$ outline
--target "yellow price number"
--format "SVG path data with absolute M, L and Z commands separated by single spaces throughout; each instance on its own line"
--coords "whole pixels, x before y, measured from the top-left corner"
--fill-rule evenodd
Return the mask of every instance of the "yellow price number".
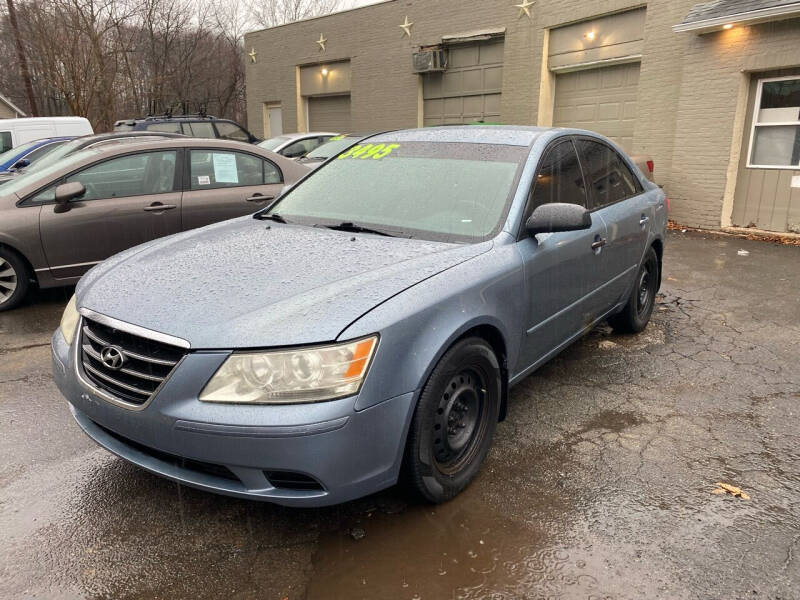
M 338 156 L 338 159 L 352 158 L 356 159 L 370 159 L 379 160 L 384 158 L 390 154 L 396 149 L 400 147 L 400 144 L 368 144 L 364 145 L 355 145 L 344 153 Z

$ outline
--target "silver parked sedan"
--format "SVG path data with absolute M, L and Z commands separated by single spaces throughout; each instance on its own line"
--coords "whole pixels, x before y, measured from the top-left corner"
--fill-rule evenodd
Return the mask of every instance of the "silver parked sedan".
M 611 141 L 586 131 L 474 126 L 401 131 L 370 137 L 329 161 L 260 213 L 138 246 L 94 268 L 81 281 L 52 340 L 55 379 L 81 429 L 106 449 L 152 472 L 204 490 L 298 506 L 318 506 L 346 501 L 390 486 L 402 479 L 428 501 L 442 502 L 461 492 L 477 473 L 490 448 L 497 421 L 504 418 L 509 389 L 606 318 L 619 331 L 640 332 L 648 323 L 659 287 L 667 214 L 666 198 Z

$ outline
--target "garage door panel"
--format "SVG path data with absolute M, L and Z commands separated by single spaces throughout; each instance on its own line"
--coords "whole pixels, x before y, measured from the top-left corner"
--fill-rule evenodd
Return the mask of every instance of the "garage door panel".
M 484 96 L 471 96 L 463 98 L 463 111 L 465 115 L 480 115 L 484 109 Z
M 463 83 L 462 93 L 479 92 L 483 91 L 484 87 L 483 76 L 483 69 L 474 69 L 472 70 L 467 70 L 463 72 Z
M 443 75 L 427 74 L 423 77 L 424 125 L 429 125 L 499 120 L 503 70 L 503 41 L 490 41 L 450 47 L 448 69 Z
M 492 89 L 499 90 L 502 88 L 503 74 L 503 69 L 502 65 L 497 67 L 492 67 L 484 69 L 483 73 L 484 75 L 484 89 Z
M 626 64 L 574 72 L 558 74 L 556 80 L 556 94 L 554 112 L 554 126 L 571 127 L 595 131 L 611 138 L 627 150 L 631 149 L 638 105 L 637 100 L 638 95 L 639 63 Z
M 459 71 L 454 72 L 445 72 L 442 82 L 442 93 L 445 95 L 452 95 L 460 93 L 463 89 L 463 80 L 464 82 L 463 72 Z
M 460 68 L 473 66 L 479 64 L 479 50 L 477 45 L 470 45 L 468 46 L 458 46 L 450 48 L 448 64 L 450 68 Z
M 309 127 L 311 131 L 322 131 L 349 132 L 351 129 L 351 118 L 350 95 L 344 95 L 342 96 L 310 97 L 308 102 L 309 118 Z
M 444 100 L 444 111 L 446 115 L 456 115 L 460 114 L 463 110 L 463 100 L 460 96 L 456 98 L 448 98 Z
M 489 44 L 487 45 L 483 45 L 479 47 L 479 64 L 484 65 L 499 63 L 503 63 L 504 59 L 504 44 Z
M 500 117 L 501 94 L 490 94 L 485 96 L 484 97 L 484 111 L 486 120 L 496 120 Z
M 620 103 L 616 102 L 611 103 L 603 103 L 598 105 L 597 116 L 597 121 L 617 121 L 621 120 L 623 116 Z

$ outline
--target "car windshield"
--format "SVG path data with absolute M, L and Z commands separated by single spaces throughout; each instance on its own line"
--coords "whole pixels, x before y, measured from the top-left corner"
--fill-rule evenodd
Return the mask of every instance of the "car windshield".
M 328 142 L 323 144 L 314 150 L 308 153 L 303 159 L 327 159 L 345 150 L 350 146 L 357 142 L 360 138 L 358 137 L 334 137 Z
M 34 186 L 47 183 L 47 179 L 54 173 L 64 167 L 83 160 L 88 157 L 99 153 L 95 150 L 87 149 L 73 154 L 56 163 L 32 172 L 27 171 L 23 174 L 16 177 L 0 185 L 0 194 L 5 195 L 14 194 L 30 186 Z
M 273 151 L 281 145 L 291 140 L 292 138 L 288 136 L 277 136 L 264 141 L 259 143 L 258 146 L 270 151 Z
M 274 206 L 257 216 L 264 218 L 274 213 L 285 220 L 306 225 L 371 229 L 385 234 L 451 242 L 475 242 L 486 239 L 499 231 L 507 213 L 514 185 L 528 152 L 528 147 L 467 143 L 395 142 L 381 140 L 352 147 L 290 191 Z
M 0 164 L 4 163 L 15 158 L 15 157 L 20 156 L 41 143 L 41 139 L 23 144 L 17 146 L 1 154 L 0 155 Z

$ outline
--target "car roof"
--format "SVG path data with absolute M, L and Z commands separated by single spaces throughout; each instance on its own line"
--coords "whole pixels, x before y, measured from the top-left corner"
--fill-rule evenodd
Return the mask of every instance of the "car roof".
M 374 136 L 369 140 L 378 142 L 387 141 L 459 143 L 492 144 L 522 146 L 529 147 L 538 136 L 554 128 L 545 128 L 530 126 L 496 125 L 454 125 L 392 131 Z
M 142 137 L 185 138 L 189 137 L 179 133 L 152 131 L 114 131 L 104 133 L 87 135 L 74 139 L 79 139 L 87 145 L 103 141 L 118 139 Z

